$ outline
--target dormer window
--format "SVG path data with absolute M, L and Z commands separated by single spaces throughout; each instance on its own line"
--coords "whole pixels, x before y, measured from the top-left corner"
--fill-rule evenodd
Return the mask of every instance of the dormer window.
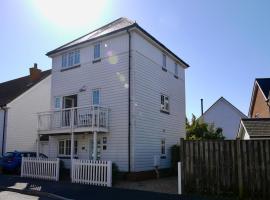
M 74 50 L 76 51 L 69 52 L 63 55 L 62 56 L 62 67 L 63 69 L 72 67 L 76 66 L 80 64 L 80 50 Z

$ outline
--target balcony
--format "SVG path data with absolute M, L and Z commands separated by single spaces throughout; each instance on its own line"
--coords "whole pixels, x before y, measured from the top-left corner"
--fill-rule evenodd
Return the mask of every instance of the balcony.
M 82 107 L 76 107 L 64 109 L 50 111 L 38 113 L 38 130 L 39 134 L 56 134 L 60 133 L 81 132 L 108 132 L 109 130 L 108 124 L 109 118 L 109 109 L 101 106 L 86 106 Z

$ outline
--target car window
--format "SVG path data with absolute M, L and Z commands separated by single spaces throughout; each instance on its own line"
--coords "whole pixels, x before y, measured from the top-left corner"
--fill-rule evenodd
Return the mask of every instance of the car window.
M 14 153 L 10 152 L 6 152 L 8 153 L 4 153 L 3 156 L 4 157 L 13 157 Z

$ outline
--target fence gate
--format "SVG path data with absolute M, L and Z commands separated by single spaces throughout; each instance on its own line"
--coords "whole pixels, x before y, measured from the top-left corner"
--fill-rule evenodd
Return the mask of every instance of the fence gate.
M 198 140 L 189 141 L 181 139 L 180 158 L 182 165 L 182 179 L 183 191 L 186 192 L 216 194 L 224 194 L 236 195 L 242 197 L 252 197 L 256 199 L 270 199 L 270 140 Z
M 99 160 L 95 161 L 93 160 L 89 160 L 73 159 L 72 164 L 72 182 L 75 183 L 92 184 L 90 185 L 106 186 L 111 187 L 112 183 L 112 165 L 111 161 L 105 161 Z
M 21 170 L 21 177 L 35 178 L 39 179 L 52 180 L 58 181 L 59 179 L 59 160 L 58 158 L 54 159 L 44 158 L 22 157 Z

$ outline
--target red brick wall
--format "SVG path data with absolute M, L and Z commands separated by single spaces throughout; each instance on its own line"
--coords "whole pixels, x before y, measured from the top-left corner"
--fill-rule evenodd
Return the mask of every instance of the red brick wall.
M 255 95 L 256 95 L 255 97 L 253 109 L 251 112 L 251 117 L 254 118 L 256 117 L 256 114 L 259 114 L 258 118 L 269 118 L 270 116 L 269 108 L 266 103 L 265 100 L 265 98 L 263 94 L 259 88 L 258 89 Z

